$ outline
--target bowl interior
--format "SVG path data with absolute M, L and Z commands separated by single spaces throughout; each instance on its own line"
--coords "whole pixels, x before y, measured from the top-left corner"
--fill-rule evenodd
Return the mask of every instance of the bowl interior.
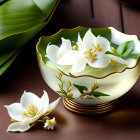
M 50 68 L 55 69 L 62 72 L 64 74 L 68 76 L 79 77 L 84 76 L 88 76 L 93 77 L 98 79 L 103 78 L 111 74 L 115 73 L 119 73 L 124 71 L 127 67 L 126 65 L 118 64 L 120 63 L 114 64 L 110 63 L 110 64 L 108 67 L 104 68 L 95 68 L 88 66 L 86 66 L 85 70 L 79 73 L 74 74 L 74 75 L 66 71 L 64 71 L 60 68 L 62 67 L 56 66 L 56 65 L 52 63 L 50 64 L 48 59 L 47 59 L 45 55 L 46 55 L 46 49 L 48 44 L 54 44 L 58 46 L 62 43 L 61 40 L 62 37 L 66 39 L 70 39 L 72 41 L 77 42 L 78 33 L 80 33 L 80 37 L 81 35 L 82 39 L 89 28 L 79 26 L 73 29 L 63 29 L 58 32 L 55 34 L 50 36 L 42 37 L 40 39 L 37 45 L 37 54 L 39 57 L 39 58 L 43 64 L 44 65 Z M 117 45 L 112 43 L 111 40 L 111 29 L 109 28 L 101 28 L 95 29 L 97 28 L 91 28 L 92 33 L 96 36 L 100 35 L 101 36 L 105 37 L 109 41 L 111 42 L 111 46 L 115 48 L 117 47 Z

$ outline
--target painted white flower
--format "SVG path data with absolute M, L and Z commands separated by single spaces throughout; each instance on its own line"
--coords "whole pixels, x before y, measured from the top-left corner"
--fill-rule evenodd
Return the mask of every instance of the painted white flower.
M 86 33 L 82 41 L 81 37 L 78 33 L 78 41 L 77 43 L 78 47 L 78 51 L 73 50 L 68 53 L 58 61 L 58 64 L 65 65 L 68 63 L 71 65 L 72 65 L 72 72 L 75 73 L 80 72 L 84 70 L 86 66 L 86 64 L 88 64 L 93 67 L 98 68 L 103 68 L 108 66 L 110 62 L 110 58 L 106 55 L 105 54 L 106 51 L 108 51 L 112 52 L 109 41 L 103 37 L 97 36 L 99 37 L 95 37 L 92 33 L 90 29 L 86 32 Z
M 34 94 L 30 92 L 24 92 L 20 100 L 20 103 L 14 103 L 10 105 L 5 105 L 5 106 L 7 109 L 10 116 L 14 122 L 15 123 L 10 124 L 7 130 L 7 131 L 11 131 L 13 132 L 17 131 L 22 132 L 29 130 L 31 128 L 31 124 L 32 124 L 42 117 L 47 115 L 52 111 L 53 111 L 59 102 L 60 100 L 60 98 L 59 98 L 55 101 L 50 104 L 49 105 L 49 100 L 48 95 L 46 91 L 44 91 L 44 93 L 42 97 L 40 98 Z
M 44 125 L 44 128 L 50 130 L 50 129 L 53 130 L 55 125 L 56 125 L 56 121 L 54 116 L 53 119 L 47 120 L 46 121 Z
M 55 45 L 48 45 L 46 50 L 46 54 L 49 59 L 53 62 L 57 63 L 57 60 L 58 62 L 60 58 L 61 58 L 66 54 L 72 50 L 71 41 L 67 39 L 62 38 L 62 43 L 60 47 L 59 47 Z

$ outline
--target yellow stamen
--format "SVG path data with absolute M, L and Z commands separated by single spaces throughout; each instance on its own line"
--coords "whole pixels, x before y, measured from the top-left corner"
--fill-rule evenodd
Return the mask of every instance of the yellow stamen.
M 52 120 L 47 120 L 47 122 L 49 126 L 57 124 L 56 123 L 56 121 L 52 122 Z
M 28 117 L 32 118 L 32 117 L 36 116 L 38 112 L 38 108 L 34 105 L 31 104 L 31 105 L 27 107 L 25 112 L 21 112 L 22 115 Z
M 117 55 L 115 48 L 111 47 L 112 50 L 115 55 Z
M 84 54 L 86 55 L 85 58 L 87 58 L 91 59 L 91 63 L 95 63 L 93 62 L 97 60 L 96 56 L 97 56 L 91 47 L 90 49 L 89 47 L 89 51 L 85 51 Z
M 93 42 L 92 45 L 94 48 L 94 52 L 103 52 L 103 49 L 101 48 L 99 43 L 95 46 Z

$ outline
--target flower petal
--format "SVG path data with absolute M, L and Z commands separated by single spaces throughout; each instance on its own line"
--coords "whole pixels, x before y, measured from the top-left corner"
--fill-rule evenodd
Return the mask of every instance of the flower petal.
M 43 108 L 42 113 L 44 114 L 46 111 L 49 105 L 49 99 L 48 95 L 46 91 L 44 91 L 44 93 L 42 97 L 41 96 L 42 105 L 43 103 Z
M 132 54 L 136 54 L 140 53 L 140 42 L 137 37 L 136 35 L 134 41 L 135 42 L 134 51 L 133 49 Z
M 137 60 L 135 59 L 125 59 L 126 62 L 127 60 L 127 67 L 131 68 L 135 66 L 137 64 Z
M 81 72 L 85 69 L 86 65 L 86 59 L 84 58 L 79 58 L 81 59 L 77 59 L 75 63 L 72 65 L 72 69 L 71 73 L 76 73 Z
M 97 44 L 100 44 L 100 46 L 103 50 L 103 52 L 109 51 L 112 52 L 112 49 L 110 47 L 110 43 L 106 38 L 98 36 L 95 43 L 95 46 L 97 46 Z
M 108 66 L 110 62 L 110 60 L 108 56 L 107 56 L 103 53 L 96 53 L 97 57 L 96 55 L 97 60 L 96 60 L 92 63 L 90 59 L 87 59 L 87 63 L 91 66 L 97 68 L 103 68 Z
M 58 56 L 61 57 L 65 54 L 72 50 L 71 41 L 67 39 L 62 38 L 62 43 L 58 51 Z
M 8 131 L 14 132 L 18 131 L 19 132 L 23 132 L 29 130 L 31 128 L 29 124 L 22 122 L 18 122 L 10 124 L 7 130 Z
M 20 100 L 21 104 L 24 108 L 26 108 L 32 104 L 32 105 L 36 105 L 36 107 L 40 110 L 42 107 L 42 103 L 40 98 L 34 94 L 33 93 L 24 91 L 24 92 Z
M 45 114 L 44 113 L 42 110 L 39 112 L 40 113 L 35 116 L 31 118 L 27 118 L 27 119 L 23 121 L 24 123 L 31 124 L 36 121 Z
M 95 43 L 96 38 L 92 33 L 90 28 L 85 34 L 85 35 L 83 39 L 84 44 L 86 48 L 86 50 L 89 50 L 89 48 L 92 48 L 94 41 Z
M 47 109 L 46 113 L 50 113 L 51 112 L 55 109 L 61 98 L 60 96 L 59 98 L 50 104 L 49 105 Z
M 78 43 L 77 41 L 78 46 L 78 50 L 79 50 L 83 52 L 87 50 L 86 49 L 82 40 L 79 33 L 78 34 Z
M 127 64 L 128 62 L 121 58 L 114 55 L 108 54 L 107 55 L 108 57 L 113 60 L 121 64 Z
M 46 50 L 46 54 L 49 59 L 54 62 L 56 62 L 59 58 L 57 54 L 59 49 L 59 47 L 55 45 L 48 45 Z
M 26 111 L 25 110 L 21 105 L 20 103 L 14 103 L 8 106 L 6 104 L 5 108 L 6 107 L 8 111 L 8 113 L 12 119 L 13 119 L 17 121 L 21 121 L 25 119 L 25 117 L 20 113 L 22 112 Z
M 74 62 L 75 64 L 75 62 L 77 58 L 77 56 L 78 58 L 81 53 L 78 51 L 71 50 L 71 51 L 67 53 L 61 58 L 57 61 L 58 64 L 63 65 L 72 65 Z

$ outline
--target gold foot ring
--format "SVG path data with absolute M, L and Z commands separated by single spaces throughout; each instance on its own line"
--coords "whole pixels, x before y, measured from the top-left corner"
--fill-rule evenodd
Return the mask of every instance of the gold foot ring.
M 112 110 L 114 108 L 116 104 L 116 100 L 115 100 L 108 102 L 96 105 L 89 105 L 77 103 L 65 98 L 63 98 L 63 103 L 66 108 L 71 111 L 76 113 L 83 114 L 100 114 L 105 113 Z

